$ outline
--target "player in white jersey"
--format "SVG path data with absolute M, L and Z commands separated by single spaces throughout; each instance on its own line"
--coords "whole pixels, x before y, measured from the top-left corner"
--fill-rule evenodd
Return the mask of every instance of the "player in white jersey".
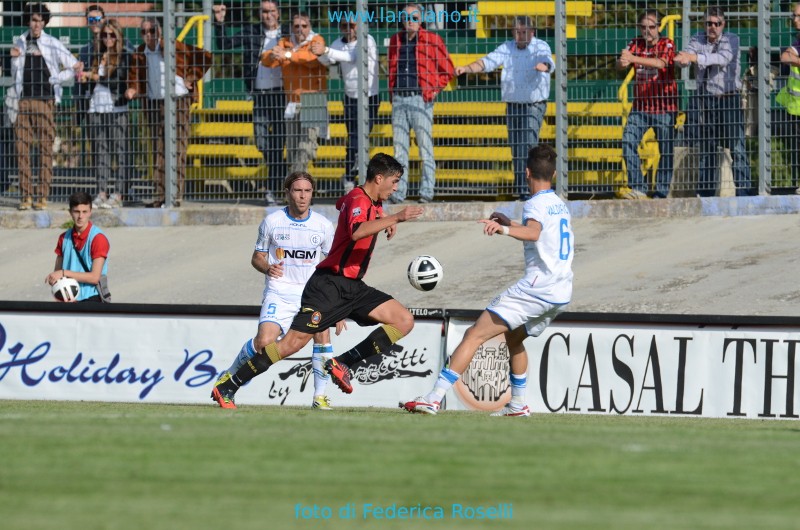
M 258 238 L 251 260 L 251 265 L 265 276 L 265 285 L 257 335 L 245 342 L 231 366 L 221 374 L 217 382 L 228 378 L 251 359 L 258 351 L 285 334 L 300 306 L 301 295 L 306 282 L 324 256 L 330 251 L 334 230 L 332 223 L 322 215 L 310 209 L 315 184 L 312 176 L 304 172 L 294 172 L 286 178 L 284 184 L 288 206 L 266 216 L 259 227 Z M 323 367 L 326 360 L 334 355 L 328 329 L 315 334 L 312 357 L 312 366 L 314 377 L 314 397 L 311 406 L 324 410 L 330 410 L 330 402 L 324 391 L 329 378 Z M 223 408 L 236 408 L 231 399 L 230 406 Z M 212 392 L 212 399 L 217 399 Z
M 432 391 L 425 395 L 399 405 L 412 413 L 436 414 L 445 394 L 467 369 L 477 350 L 483 343 L 504 333 L 510 357 L 512 399 L 509 404 L 493 415 L 522 417 L 531 415 L 525 400 L 528 361 L 523 342 L 528 336 L 538 337 L 558 313 L 562 312 L 571 299 L 573 274 L 571 267 L 574 249 L 574 239 L 568 207 L 552 190 L 551 182 L 555 174 L 556 152 L 549 146 L 541 144 L 530 150 L 527 161 L 526 178 L 532 197 L 524 203 L 522 223 L 512 222 L 505 215 L 495 212 L 487 219 L 480 220 L 484 225 L 484 233 L 490 236 L 497 234 L 506 235 L 523 242 L 526 269 L 524 277 L 492 300 L 476 321 L 468 330 L 450 358 L 449 367 L 443 368 Z

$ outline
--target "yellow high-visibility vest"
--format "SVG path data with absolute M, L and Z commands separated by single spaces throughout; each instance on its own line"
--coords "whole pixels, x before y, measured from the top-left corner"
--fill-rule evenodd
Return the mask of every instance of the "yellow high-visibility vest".
M 790 69 L 790 75 L 784 88 L 782 88 L 776 98 L 777 102 L 784 107 L 789 114 L 800 116 L 800 67 L 792 65 Z

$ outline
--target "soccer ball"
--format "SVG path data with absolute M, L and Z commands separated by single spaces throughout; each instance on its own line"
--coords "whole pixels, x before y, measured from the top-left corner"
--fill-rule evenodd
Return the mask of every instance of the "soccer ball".
M 423 291 L 430 291 L 440 282 L 443 276 L 443 267 L 436 258 L 426 255 L 421 255 L 412 260 L 408 268 L 408 277 L 409 281 L 414 288 Z
M 80 284 L 73 278 L 62 277 L 52 285 L 52 293 L 56 300 L 63 302 L 75 302 L 80 291 Z

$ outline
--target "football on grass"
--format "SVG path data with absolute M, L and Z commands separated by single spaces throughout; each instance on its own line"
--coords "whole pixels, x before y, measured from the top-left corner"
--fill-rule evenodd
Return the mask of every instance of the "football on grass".
M 436 258 L 428 255 L 422 255 L 417 257 L 409 264 L 408 271 L 408 277 L 409 281 L 414 288 L 423 291 L 430 291 L 440 282 L 443 276 L 443 270 L 442 266 Z

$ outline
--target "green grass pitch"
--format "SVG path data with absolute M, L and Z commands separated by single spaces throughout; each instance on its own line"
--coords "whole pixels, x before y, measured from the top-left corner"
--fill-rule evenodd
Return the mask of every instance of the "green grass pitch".
M 481 413 L 445 412 L 436 417 L 411 415 L 398 410 L 339 409 L 329 412 L 298 408 L 246 406 L 232 412 L 212 406 L 192 406 L 0 400 L 0 526 L 10 529 L 350 529 L 460 529 L 483 528 L 556 529 L 585 528 L 776 529 L 800 526 L 800 429 L 797 421 L 774 421 L 562 415 L 536 415 L 527 419 L 489 417 Z

